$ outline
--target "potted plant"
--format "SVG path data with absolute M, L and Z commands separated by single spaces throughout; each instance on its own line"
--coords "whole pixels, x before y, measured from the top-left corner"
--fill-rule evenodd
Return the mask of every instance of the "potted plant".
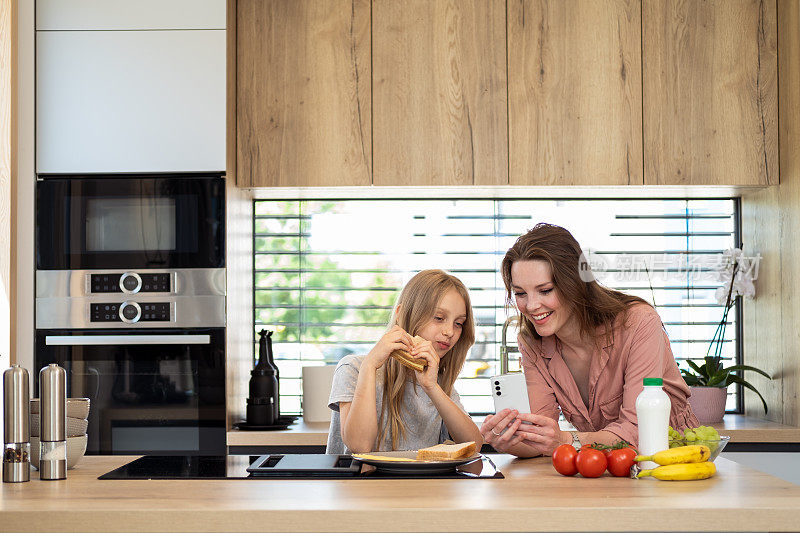
M 727 388 L 732 384 L 739 384 L 757 394 L 762 402 L 766 413 L 768 409 L 766 401 L 758 390 L 739 374 L 744 371 L 753 371 L 766 377 L 772 379 L 766 372 L 749 365 L 734 365 L 725 367 L 722 355 L 723 343 L 729 312 L 737 296 L 753 297 L 755 293 L 754 280 L 757 274 L 758 258 L 745 257 L 739 248 L 726 250 L 723 254 L 721 263 L 718 269 L 719 278 L 723 283 L 716 293 L 717 301 L 723 305 L 723 315 L 712 338 L 702 366 L 688 359 L 689 369 L 681 369 L 684 380 L 691 389 L 690 405 L 701 424 L 721 422 L 723 418 L 727 396 Z

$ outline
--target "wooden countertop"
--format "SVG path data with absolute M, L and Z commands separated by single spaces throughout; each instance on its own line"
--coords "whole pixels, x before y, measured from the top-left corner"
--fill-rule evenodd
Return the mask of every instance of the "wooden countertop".
M 439 479 L 417 480 L 377 479 L 339 480 L 96 480 L 97 476 L 134 459 L 121 456 L 87 456 L 62 481 L 40 481 L 34 471 L 30 483 L 0 484 L 0 531 L 114 532 L 151 531 L 193 532 L 234 531 L 379 531 L 383 533 L 399 531 L 796 531 L 800 518 L 800 487 L 718 457 L 718 475 L 706 481 L 666 482 L 649 479 L 560 477 L 546 458 L 519 460 L 505 455 L 491 456 L 507 479 Z
M 285 446 L 289 445 L 316 446 L 326 446 L 329 423 L 305 423 L 301 418 L 288 429 L 281 431 L 248 431 L 232 430 L 227 433 L 227 446 Z M 766 420 L 740 415 L 725 415 L 723 423 L 714 425 L 721 434 L 731 436 L 731 442 L 744 443 L 800 443 L 800 428 L 787 426 Z M 476 422 L 480 424 L 482 417 L 476 417 Z

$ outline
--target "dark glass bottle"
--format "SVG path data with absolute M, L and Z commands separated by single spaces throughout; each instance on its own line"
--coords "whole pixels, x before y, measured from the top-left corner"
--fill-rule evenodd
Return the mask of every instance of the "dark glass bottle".
M 278 368 L 274 361 L 271 338 L 273 332 L 262 329 L 259 333 L 259 361 L 251 372 L 251 377 L 249 385 L 249 396 L 247 400 L 247 424 L 255 426 L 265 426 L 277 424 L 280 417 L 279 394 L 279 373 Z

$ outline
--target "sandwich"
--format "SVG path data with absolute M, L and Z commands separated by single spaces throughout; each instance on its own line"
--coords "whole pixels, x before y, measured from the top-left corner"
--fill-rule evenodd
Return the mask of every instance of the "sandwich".
M 417 453 L 417 459 L 424 460 L 452 460 L 470 457 L 476 453 L 476 443 L 472 441 L 456 444 L 440 444 L 426 448 L 419 449 Z
M 427 367 L 427 360 L 413 357 L 406 351 L 398 349 L 393 351 L 390 355 L 392 357 L 403 365 L 416 371 L 421 372 Z M 424 340 L 421 336 L 416 336 L 412 339 L 415 344 Z

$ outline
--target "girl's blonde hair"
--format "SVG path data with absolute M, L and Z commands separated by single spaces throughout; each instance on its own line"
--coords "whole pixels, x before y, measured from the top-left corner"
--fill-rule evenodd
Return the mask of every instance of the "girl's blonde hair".
M 464 284 L 457 278 L 439 269 L 430 269 L 419 272 L 407 283 L 398 298 L 388 328 L 398 325 L 413 336 L 417 334 L 434 316 L 437 306 L 445 294 L 453 289 L 463 298 L 466 309 L 466 315 L 458 341 L 452 346 L 439 363 L 439 383 L 445 394 L 450 395 L 456 380 L 465 362 L 468 351 L 475 341 L 475 330 L 473 313 L 468 292 Z M 384 366 L 382 408 L 378 424 L 379 428 L 378 445 L 382 443 L 388 429 L 391 434 L 392 449 L 396 449 L 401 435 L 405 437 L 406 429 L 401 414 L 404 401 L 405 384 L 410 380 L 416 385 L 416 376 L 414 371 L 402 365 L 393 358 L 389 358 Z

